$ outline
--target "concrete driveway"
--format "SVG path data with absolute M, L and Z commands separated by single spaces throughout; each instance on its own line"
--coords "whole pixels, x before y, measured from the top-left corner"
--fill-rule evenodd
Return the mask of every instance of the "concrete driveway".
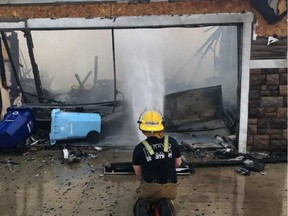
M 44 150 L 23 155 L 1 153 L 0 158 L 0 189 L 1 193 L 0 204 L 0 216 L 56 215 L 69 216 L 75 215 L 120 216 L 133 216 L 132 210 L 135 199 L 134 192 L 138 185 L 138 181 L 134 175 L 103 175 L 103 163 L 131 161 L 132 150 L 126 149 L 120 149 L 116 148 L 97 152 L 97 157 L 88 157 L 77 163 L 61 163 L 61 150 Z M 278 164 L 267 164 L 265 170 L 266 174 L 262 175 L 257 172 L 253 172 L 248 176 L 241 175 L 235 171 L 236 167 L 196 168 L 195 174 L 179 176 L 179 193 L 175 201 L 176 215 L 181 216 L 189 216 L 206 215 L 221 216 L 225 215 L 234 216 L 287 216 L 287 163 Z

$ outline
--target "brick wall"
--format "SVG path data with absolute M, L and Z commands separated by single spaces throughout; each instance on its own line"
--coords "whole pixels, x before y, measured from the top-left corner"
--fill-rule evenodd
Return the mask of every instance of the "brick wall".
M 263 68 L 259 69 L 250 69 L 250 80 L 249 103 L 248 130 L 248 136 L 247 147 L 248 151 L 253 150 L 287 150 L 287 68 L 278 68 L 268 69 Z

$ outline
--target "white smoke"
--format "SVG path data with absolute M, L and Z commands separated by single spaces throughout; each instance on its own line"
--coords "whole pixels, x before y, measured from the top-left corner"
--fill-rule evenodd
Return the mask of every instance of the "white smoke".
M 137 121 L 140 114 L 144 111 L 145 107 L 156 107 L 163 112 L 163 103 L 165 94 L 193 89 L 218 85 L 222 86 L 224 103 L 236 104 L 237 98 L 238 73 L 237 60 L 237 28 L 229 25 L 225 34 L 227 39 L 218 42 L 217 46 L 209 42 L 209 37 L 220 27 L 181 28 L 137 29 L 114 29 L 115 39 L 115 52 L 117 83 L 117 90 L 124 93 L 125 100 L 130 101 L 133 117 L 131 121 L 132 128 L 138 129 Z M 82 81 L 89 71 L 93 71 L 95 55 L 99 58 L 98 73 L 98 79 L 113 79 L 113 59 L 111 30 L 68 30 L 64 31 L 32 31 L 35 56 L 40 72 L 45 71 L 53 81 L 52 86 L 53 90 L 64 88 L 70 90 L 72 85 L 79 85 L 74 75 L 78 74 Z M 19 33 L 20 45 L 26 58 L 26 62 L 29 63 L 29 58 L 23 33 Z M 92 85 L 94 80 L 92 75 L 86 83 Z M 206 44 L 211 45 L 206 49 L 200 49 Z M 125 127 L 125 134 L 131 128 Z M 206 50 L 208 55 L 204 55 Z
M 160 65 L 151 65 L 151 63 L 144 59 L 140 59 L 136 57 L 131 60 L 129 67 L 129 71 L 126 71 L 126 77 L 128 86 L 127 87 L 128 98 L 129 98 L 132 106 L 133 114 L 133 119 L 135 123 L 135 127 L 137 127 L 136 123 L 139 116 L 144 110 L 146 108 L 152 108 L 154 107 L 162 112 L 163 112 L 164 100 L 164 81 L 162 68 L 160 68 Z M 140 130 L 138 133 L 139 139 L 144 138 Z

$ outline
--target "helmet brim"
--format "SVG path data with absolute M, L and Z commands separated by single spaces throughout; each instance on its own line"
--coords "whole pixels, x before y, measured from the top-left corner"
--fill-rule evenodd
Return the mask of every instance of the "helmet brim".
M 151 131 L 155 132 L 164 130 L 164 125 L 161 123 L 157 125 L 153 126 L 149 125 L 149 126 L 142 123 L 139 125 L 139 129 L 143 131 Z

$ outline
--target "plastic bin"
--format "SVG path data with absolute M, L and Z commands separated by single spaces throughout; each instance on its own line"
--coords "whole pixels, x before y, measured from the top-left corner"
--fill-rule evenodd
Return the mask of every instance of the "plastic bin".
M 3 120 L 0 123 L 0 147 L 7 148 L 14 148 L 21 144 L 34 133 L 36 129 L 35 126 L 35 119 L 32 108 L 27 107 L 9 107 L 8 109 L 7 107 L 7 112 L 4 116 Z
M 51 113 L 51 122 L 50 141 L 51 145 L 55 144 L 57 140 L 75 139 L 84 138 L 88 138 L 88 141 L 92 142 L 96 142 L 100 139 L 101 125 L 101 116 L 96 113 L 87 113 L 65 112 L 58 109 L 53 109 Z

